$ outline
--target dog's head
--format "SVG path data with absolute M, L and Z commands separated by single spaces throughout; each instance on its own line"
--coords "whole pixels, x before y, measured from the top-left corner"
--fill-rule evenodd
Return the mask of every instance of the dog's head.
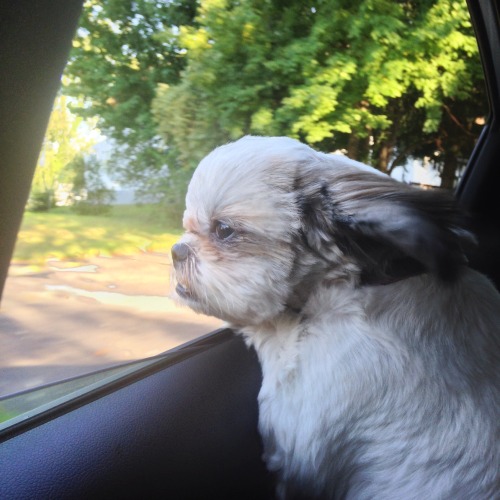
M 462 227 L 462 221 L 451 199 L 441 193 L 417 189 L 400 183 L 370 168 L 339 155 L 322 154 L 295 140 L 287 138 L 246 137 L 238 141 L 218 148 L 201 161 L 189 185 L 183 222 L 186 233 L 172 250 L 177 282 L 177 294 L 194 310 L 221 318 L 236 325 L 258 324 L 271 319 L 286 310 L 300 310 L 312 290 L 320 284 L 330 286 L 341 281 L 351 281 L 354 285 L 384 283 L 420 272 L 432 272 L 444 280 L 451 280 L 465 260 L 461 246 L 472 238 Z

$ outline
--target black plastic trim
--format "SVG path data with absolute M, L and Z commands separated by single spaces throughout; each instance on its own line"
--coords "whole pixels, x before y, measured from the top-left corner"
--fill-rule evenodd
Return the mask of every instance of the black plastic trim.
M 1 177 L 0 190 L 0 298 L 26 203 L 53 102 L 60 85 L 60 79 L 68 58 L 81 10 L 83 0 L 7 0 L 1 2 L 0 11 L 0 149 L 1 153 L 0 166 Z
M 220 329 L 187 343 L 172 349 L 151 359 L 149 364 L 108 383 L 104 382 L 97 388 L 84 393 L 62 404 L 52 406 L 45 411 L 40 412 L 28 419 L 13 425 L 0 432 L 0 444 L 18 435 L 79 408 L 118 390 L 122 389 L 160 371 L 168 368 L 189 358 L 200 354 L 213 347 L 232 340 L 235 334 L 231 329 Z M 128 365 L 124 364 L 123 369 Z

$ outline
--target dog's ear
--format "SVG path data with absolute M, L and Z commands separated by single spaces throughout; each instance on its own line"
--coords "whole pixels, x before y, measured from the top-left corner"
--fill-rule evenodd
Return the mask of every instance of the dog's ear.
M 298 182 L 297 197 L 303 223 L 302 228 L 303 240 L 309 249 L 323 256 L 328 256 L 333 246 L 354 260 L 366 281 L 383 283 L 421 272 L 432 272 L 445 281 L 453 280 L 461 266 L 466 263 L 465 248 L 474 244 L 474 238 L 466 228 L 465 218 L 458 210 L 452 197 L 437 191 L 414 188 L 380 175 L 365 172 L 351 173 L 337 176 L 329 181 Z

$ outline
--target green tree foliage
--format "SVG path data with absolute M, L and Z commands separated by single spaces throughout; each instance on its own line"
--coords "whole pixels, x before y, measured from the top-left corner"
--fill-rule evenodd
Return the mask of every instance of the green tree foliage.
M 470 151 L 484 118 L 485 103 L 480 63 L 465 0 L 170 0 L 87 0 L 69 67 L 71 94 L 87 97 L 78 111 L 82 116 L 100 116 L 100 127 L 119 144 L 114 166 L 129 180 L 141 180 L 143 187 L 151 192 L 168 192 L 170 201 L 182 204 L 186 182 L 199 159 L 215 146 L 246 134 L 290 135 L 325 151 L 345 149 L 352 158 L 370 163 L 387 172 L 411 158 L 429 158 L 442 173 L 442 186 L 451 188 Z
M 76 156 L 88 151 L 95 142 L 95 138 L 92 134 L 93 124 L 90 120 L 85 122 L 81 118 L 70 112 L 68 96 L 60 95 L 56 98 L 33 179 L 29 205 L 31 209 L 39 211 L 49 210 L 55 204 L 55 193 L 60 184 L 71 184 L 71 174 L 68 167 Z
M 127 181 L 140 181 L 155 175 L 165 162 L 165 146 L 158 136 L 150 109 L 156 86 L 160 82 L 177 82 L 184 63 L 175 33 L 176 26 L 191 24 L 195 10 L 196 0 L 181 1 L 137 0 L 87 0 L 85 4 L 67 71 L 71 83 L 67 87 L 67 93 L 85 99 L 76 111 L 83 116 L 99 116 L 99 126 L 107 136 L 115 140 L 118 146 L 111 162 Z
M 313 14 L 309 2 L 287 2 L 206 0 L 200 3 L 195 26 L 182 26 L 179 31 L 179 44 L 183 47 L 187 64 L 180 83 L 176 85 L 160 85 L 153 106 L 159 125 L 160 132 L 179 153 L 178 159 L 189 169 L 214 146 L 249 133 L 271 134 L 290 133 L 286 117 L 276 115 L 293 86 L 303 81 L 297 62 L 307 59 L 307 47 L 302 47 L 301 38 L 309 31 Z
M 114 195 L 112 191 L 108 189 L 103 180 L 101 164 L 95 155 L 79 155 L 74 158 L 68 167 L 73 176 L 72 183 L 73 208 L 75 212 L 81 215 L 94 215 L 105 214 L 109 212 L 111 208 L 111 203 L 114 199 Z
M 203 0 L 199 5 L 195 25 L 179 27 L 178 42 L 188 63 L 178 84 L 159 85 L 153 107 L 162 136 L 178 153 L 177 157 L 185 168 L 192 168 L 199 158 L 215 145 L 248 133 L 291 135 L 324 150 L 346 149 L 350 157 L 369 162 L 387 172 L 410 158 L 428 156 L 442 172 L 442 186 L 452 187 L 457 171 L 465 162 L 482 121 L 485 107 L 481 68 L 465 2 L 446 0 L 325 0 L 321 1 Z

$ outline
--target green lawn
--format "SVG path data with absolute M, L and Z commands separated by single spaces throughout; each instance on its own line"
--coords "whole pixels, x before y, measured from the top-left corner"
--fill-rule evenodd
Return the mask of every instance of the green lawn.
M 162 214 L 161 207 L 150 205 L 142 206 L 114 206 L 109 214 L 100 216 L 78 215 L 66 208 L 56 208 L 47 213 L 26 212 L 23 221 L 14 253 L 14 262 L 41 266 L 48 258 L 68 259 L 83 259 L 93 256 L 131 255 L 142 251 L 169 252 L 171 246 L 180 236 L 181 230 L 175 228 L 175 223 L 170 224 Z

